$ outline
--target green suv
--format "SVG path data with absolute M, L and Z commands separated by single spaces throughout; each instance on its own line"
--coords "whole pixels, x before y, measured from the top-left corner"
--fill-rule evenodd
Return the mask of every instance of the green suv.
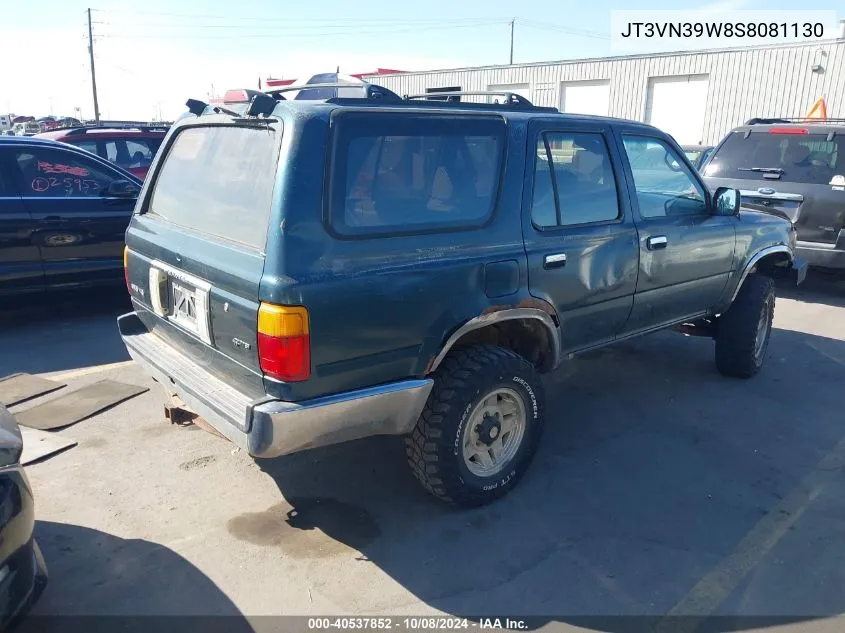
M 399 96 L 377 86 L 362 84 L 360 94 L 311 100 L 284 99 L 284 93 L 244 93 L 241 102 L 214 106 L 189 100 L 191 112 L 172 127 L 152 165 L 126 234 L 126 277 L 135 311 L 119 317 L 119 327 L 130 354 L 177 400 L 254 457 L 270 457 L 374 435 L 402 435 L 413 474 L 435 497 L 464 506 L 478 506 L 502 496 L 516 485 L 532 459 L 547 417 L 540 374 L 553 371 L 564 357 L 665 328 L 714 337 L 717 370 L 728 376 L 750 377 L 760 369 L 768 345 L 775 302 L 773 277 L 793 275 L 800 282 L 807 268 L 794 254 L 795 232 L 790 222 L 770 213 L 740 211 L 740 193 L 730 188 L 711 193 L 670 136 L 648 125 L 617 119 L 561 114 L 507 93 L 503 103 L 448 102 Z M 661 161 L 638 161 L 638 156 L 661 153 Z

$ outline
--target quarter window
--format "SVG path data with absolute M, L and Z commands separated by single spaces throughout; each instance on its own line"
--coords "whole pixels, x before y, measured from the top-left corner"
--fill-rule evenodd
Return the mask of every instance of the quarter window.
M 615 178 L 607 146 L 603 136 L 596 133 L 545 133 L 538 141 L 536 148 L 535 176 L 532 209 L 532 221 L 538 228 L 546 228 L 618 220 L 620 212 Z
M 448 230 L 482 225 L 492 213 L 497 191 L 505 136 L 505 122 L 499 118 L 407 116 L 392 116 L 349 113 L 340 117 L 333 155 L 331 217 L 332 226 L 340 233 L 349 235 L 392 234 L 432 230 Z
M 75 153 L 41 148 L 18 150 L 16 157 L 22 179 L 22 194 L 26 197 L 101 197 L 108 186 L 116 178 L 99 165 Z
M 105 146 L 108 160 L 116 164 L 125 169 L 145 167 L 149 167 L 157 150 L 160 143 L 159 141 L 150 141 L 142 139 L 135 139 L 131 140 L 122 140 L 106 141 Z
M 645 219 L 679 216 L 707 214 L 705 194 L 702 187 L 689 171 L 677 153 L 662 140 L 654 138 L 635 136 L 623 136 L 623 143 L 633 175 L 640 215 Z

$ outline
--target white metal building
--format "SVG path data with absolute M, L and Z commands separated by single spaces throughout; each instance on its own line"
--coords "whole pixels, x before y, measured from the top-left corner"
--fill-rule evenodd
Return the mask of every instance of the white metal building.
M 807 43 L 617 57 L 403 73 L 364 77 L 369 81 L 383 86 L 401 95 L 419 94 L 443 90 L 485 91 L 506 89 L 524 96 L 537 105 L 554 106 L 565 112 L 607 115 L 648 122 L 672 134 L 680 144 L 716 143 L 733 127 L 753 117 L 804 117 L 818 98 L 825 98 L 829 118 L 845 117 L 845 38 Z

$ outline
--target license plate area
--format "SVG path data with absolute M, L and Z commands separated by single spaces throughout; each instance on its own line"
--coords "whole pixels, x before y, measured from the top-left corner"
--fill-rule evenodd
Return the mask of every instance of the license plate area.
M 161 262 L 154 262 L 150 268 L 150 294 L 152 307 L 156 313 L 176 326 L 210 345 L 211 341 L 209 303 L 210 283 Z
M 171 278 L 168 282 L 169 308 L 169 314 L 171 319 L 180 326 L 196 334 L 199 334 L 198 320 L 200 313 L 197 304 L 197 293 L 195 288 L 183 282 Z

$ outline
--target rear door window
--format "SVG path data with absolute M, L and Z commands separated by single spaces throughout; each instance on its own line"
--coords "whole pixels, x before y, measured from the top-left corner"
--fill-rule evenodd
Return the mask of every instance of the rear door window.
M 92 197 L 103 197 L 110 183 L 119 179 L 115 173 L 92 160 L 76 152 L 45 147 L 34 147 L 16 150 L 16 162 L 20 173 L 22 193 L 24 197 L 48 198 L 63 197 L 67 198 Z
M 193 231 L 237 242 L 259 250 L 264 249 L 276 176 L 281 130 L 270 127 L 226 126 L 186 127 L 178 133 L 170 147 L 156 176 L 153 191 L 146 208 L 147 213 Z
M 451 230 L 483 225 L 491 215 L 497 194 L 506 132 L 504 120 L 499 117 L 471 117 L 347 113 L 338 116 L 332 157 L 330 215 L 331 224 L 338 233 L 352 235 L 392 234 L 436 230 Z
M 752 180 L 770 179 L 790 182 L 828 185 L 836 175 L 845 175 L 845 134 L 836 134 L 830 141 L 827 134 L 784 133 L 797 128 L 783 128 L 783 132 L 775 128 L 775 132 L 763 131 L 753 131 L 746 139 L 744 132 L 732 132 L 719 149 L 713 154 L 704 170 L 704 175 L 711 177 Z
M 538 139 L 532 209 L 532 221 L 536 227 L 543 228 L 613 221 L 619 219 L 620 213 L 615 177 L 605 139 L 601 133 L 547 132 Z

